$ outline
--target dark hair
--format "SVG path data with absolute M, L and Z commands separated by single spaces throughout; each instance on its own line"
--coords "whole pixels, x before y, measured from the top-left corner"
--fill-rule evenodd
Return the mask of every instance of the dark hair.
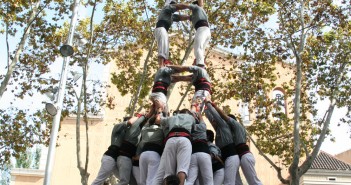
M 211 142 L 215 141 L 214 140 L 214 132 L 211 130 L 206 130 L 207 140 Z
M 176 2 L 175 1 L 171 1 L 170 4 L 176 4 Z
M 192 115 L 191 111 L 188 109 L 183 109 L 178 112 L 180 114 L 188 114 Z
M 128 117 L 124 117 L 123 120 L 123 121 L 127 121 L 133 117 L 129 116 L 126 116 Z
M 164 185 L 178 185 L 180 184 L 180 180 L 179 179 L 176 175 L 171 175 L 167 176 L 164 180 Z
M 199 4 L 197 0 L 195 1 L 193 1 L 192 4 L 200 5 Z
M 151 125 L 155 124 L 156 118 L 156 116 L 154 115 L 152 116 L 148 119 L 149 125 Z
M 177 115 L 178 113 L 179 115 L 179 110 L 175 110 L 174 112 L 173 110 L 173 116 Z
M 232 118 L 236 121 L 237 121 L 237 118 L 232 114 L 228 114 L 228 116 Z

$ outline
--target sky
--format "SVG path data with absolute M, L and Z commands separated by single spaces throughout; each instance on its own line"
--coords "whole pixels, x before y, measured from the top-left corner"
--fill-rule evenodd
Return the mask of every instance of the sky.
M 341 123 L 338 127 L 339 119 L 346 113 L 346 109 L 335 109 L 330 126 L 331 133 L 335 138 L 335 142 L 333 142 L 327 137 L 322 145 L 321 150 L 333 155 L 340 153 L 347 150 L 351 149 L 350 126 Z M 43 101 L 47 101 L 49 99 L 39 95 L 35 95 L 29 99 L 29 97 L 24 100 L 17 100 L 13 106 L 18 106 L 35 108 L 40 109 L 44 107 L 44 104 L 38 104 L 38 99 L 43 99 Z M 0 37 L 0 56 L 4 56 L 0 58 L 0 76 L 6 73 L 6 51 L 6 41 L 3 33 Z M 5 92 L 4 97 L 0 101 L 0 108 L 11 106 L 9 103 L 13 96 L 9 92 Z M 320 113 L 324 112 L 328 105 L 328 102 L 324 101 L 318 102 L 318 107 L 320 107 Z M 91 10 L 85 10 L 81 8 L 80 13 L 80 17 L 82 18 L 86 17 L 91 14 Z M 52 67 L 54 69 L 61 69 L 62 65 L 62 60 L 57 60 Z M 102 6 L 101 5 L 96 8 L 99 13 L 94 21 L 100 21 L 102 16 L 101 10 Z M 100 74 L 95 72 L 98 70 L 96 70 L 90 74 L 96 77 Z M 59 75 L 60 70 L 56 70 L 56 75 Z M 14 49 L 15 45 L 10 45 L 11 49 Z M 270 24 L 275 24 L 271 19 Z M 106 70 L 106 68 L 101 68 L 101 70 Z M 12 43 L 18 43 L 16 42 L 11 42 Z

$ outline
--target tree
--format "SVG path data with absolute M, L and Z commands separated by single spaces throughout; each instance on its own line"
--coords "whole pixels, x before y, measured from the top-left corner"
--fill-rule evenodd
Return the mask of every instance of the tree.
M 57 22 L 53 23 L 52 21 L 59 21 L 64 18 L 68 10 L 68 5 L 63 1 L 59 0 L 57 1 L 3 1 L 0 7 L 0 20 L 3 27 L 0 31 L 1 35 L 6 38 L 6 74 L 0 74 L 0 100 L 2 105 L 10 104 L 8 107 L 1 106 L 0 129 L 0 149 L 1 157 L 0 164 L 8 162 L 11 156 L 15 157 L 19 157 L 19 153 L 24 152 L 27 148 L 39 143 L 48 143 L 48 134 L 50 130 L 51 122 L 51 118 L 41 111 L 30 110 L 30 108 L 18 108 L 11 105 L 17 99 L 24 99 L 32 96 L 37 93 L 42 93 L 47 92 L 51 84 L 56 84 L 57 80 L 46 75 L 49 70 L 48 66 L 54 62 L 58 53 L 57 47 L 59 42 L 53 35 L 60 26 Z M 10 100 L 3 99 L 4 92 L 14 94 L 14 98 Z
M 347 51 L 350 43 L 348 30 L 349 26 L 348 17 L 350 17 L 349 6 L 337 6 L 331 1 L 301 1 L 297 3 L 289 1 L 267 3 L 274 11 L 277 19 L 276 28 L 267 25 L 253 29 L 248 29 L 248 37 L 243 44 L 245 51 L 243 58 L 246 62 L 239 67 L 243 72 L 240 78 L 233 78 L 230 74 L 224 77 L 235 81 L 232 85 L 237 89 L 228 89 L 227 94 L 233 94 L 239 99 L 243 98 L 251 102 L 251 112 L 261 106 L 265 108 L 264 115 L 261 119 L 257 118 L 249 129 L 250 132 L 258 137 L 257 142 L 260 151 L 275 156 L 279 156 L 285 166 L 289 168 L 290 178 L 282 177 L 281 168 L 276 165 L 266 156 L 272 166 L 277 170 L 279 179 L 286 184 L 299 184 L 300 177 L 308 170 L 317 154 L 328 131 L 331 117 L 335 106 L 344 107 L 349 100 L 349 94 L 345 92 L 349 87 L 348 83 L 343 81 L 348 79 L 350 53 Z M 268 119 L 274 110 L 276 103 L 274 98 L 259 98 L 257 91 L 271 92 L 276 85 L 275 80 L 279 78 L 279 73 L 274 74 L 275 64 L 283 61 L 286 66 L 294 71 L 293 77 L 289 83 L 282 84 L 286 93 L 284 99 L 290 107 L 287 115 L 282 114 L 276 119 Z M 315 103 L 321 99 L 328 99 L 330 103 L 329 107 L 323 118 L 317 118 L 318 108 Z M 323 31 L 327 28 L 338 31 Z
M 20 158 L 19 156 L 16 160 L 15 167 L 18 168 L 24 168 L 37 169 L 39 168 L 39 164 L 41 152 L 41 149 L 37 146 L 33 149 L 27 149 L 25 152 L 21 153 Z
M 10 171 L 11 165 L 9 164 L 5 164 L 2 169 L 3 170 L 0 170 L 1 175 L 0 178 L 0 184 L 2 185 L 6 185 L 10 183 L 10 175 L 11 169 Z

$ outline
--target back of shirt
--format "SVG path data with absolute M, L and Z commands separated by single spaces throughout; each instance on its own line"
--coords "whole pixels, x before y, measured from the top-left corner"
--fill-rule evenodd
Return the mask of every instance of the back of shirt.
M 210 79 L 210 78 L 206 70 L 207 69 L 201 68 L 203 67 L 194 66 L 190 66 L 189 69 L 189 71 L 193 73 L 192 83 L 194 84 L 196 82 L 203 78 L 206 79 L 207 82 L 211 82 Z
M 120 147 L 125 135 L 127 127 L 127 123 L 125 122 L 121 122 L 123 123 L 116 124 L 113 128 L 111 136 L 111 145 L 115 145 Z
M 186 129 L 190 134 L 192 129 L 192 128 L 195 123 L 196 123 L 195 119 L 192 115 L 186 114 L 177 114 L 177 115 L 165 118 L 161 118 L 161 124 L 160 124 L 163 130 L 165 136 L 167 136 L 172 129 L 175 128 L 182 128 Z
M 190 18 L 192 22 L 193 25 L 195 26 L 198 21 L 207 21 L 208 23 L 208 17 L 206 13 L 203 8 L 197 5 L 189 5 L 190 9 L 192 10 L 192 14 Z
M 199 124 L 195 124 L 193 130 L 191 134 L 193 139 L 194 140 L 207 140 L 207 137 L 206 132 L 207 128 L 205 122 L 201 121 L 200 122 Z
M 165 5 L 161 11 L 158 17 L 157 21 L 164 21 L 171 26 L 173 22 L 172 15 L 175 11 L 176 13 L 176 7 L 172 5 Z
M 230 118 L 228 122 L 229 125 L 233 134 L 233 137 L 235 145 L 242 144 L 242 143 L 246 143 L 246 131 L 244 127 L 238 122 L 235 119 L 231 118 Z
M 156 125 L 151 125 L 147 124 L 142 128 L 141 133 L 141 140 L 139 144 L 140 146 L 141 144 L 141 149 L 145 144 L 146 143 L 151 143 L 156 144 L 161 146 L 163 145 L 163 141 L 164 137 L 162 128 L 160 126 Z
M 124 140 L 127 141 L 132 144 L 136 146 L 137 145 L 139 141 L 139 137 L 141 130 L 141 125 L 144 121 L 146 118 L 143 116 L 142 116 L 136 120 L 130 127 L 130 128 L 127 129 Z
M 158 82 L 160 81 L 169 85 L 171 82 L 171 75 L 175 73 L 175 72 L 172 68 L 166 67 L 162 67 L 159 69 L 158 70 L 155 75 L 154 82 Z

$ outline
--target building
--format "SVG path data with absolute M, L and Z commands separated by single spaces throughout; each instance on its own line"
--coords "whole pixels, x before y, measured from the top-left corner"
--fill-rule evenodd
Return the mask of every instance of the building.
M 351 184 L 351 165 L 336 158 L 340 154 L 333 156 L 321 150 L 316 158 L 313 162 L 310 169 L 301 177 L 300 181 L 300 185 L 347 185 Z

